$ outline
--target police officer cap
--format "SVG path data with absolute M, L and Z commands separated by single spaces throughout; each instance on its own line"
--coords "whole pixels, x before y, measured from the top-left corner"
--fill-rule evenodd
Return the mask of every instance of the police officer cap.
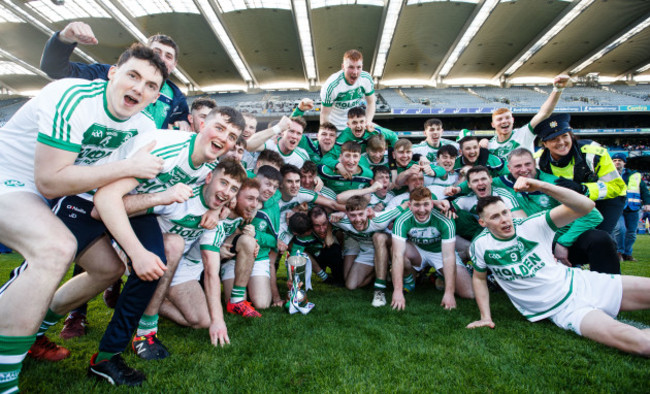
M 535 134 L 537 134 L 542 141 L 547 141 L 551 139 L 555 138 L 572 130 L 569 124 L 570 120 L 570 114 L 553 114 L 548 118 L 537 125 L 534 130 Z
M 617 153 L 611 156 L 612 159 L 617 159 L 621 160 L 626 163 L 627 162 L 627 158 L 625 154 L 623 153 Z

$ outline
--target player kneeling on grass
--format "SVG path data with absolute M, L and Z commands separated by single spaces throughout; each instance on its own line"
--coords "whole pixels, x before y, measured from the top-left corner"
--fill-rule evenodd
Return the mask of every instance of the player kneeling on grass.
M 442 214 L 433 209 L 434 203 L 430 189 L 419 187 L 410 192 L 410 209 L 402 214 L 395 220 L 392 237 L 392 275 L 394 290 L 391 305 L 394 309 L 401 310 L 405 308 L 404 290 L 413 291 L 415 284 L 413 277 L 413 270 L 419 272 L 427 266 L 431 266 L 442 272 L 445 279 L 445 290 L 441 305 L 446 309 L 454 309 L 456 305 L 454 293 L 464 298 L 473 298 L 470 275 L 455 250 L 455 226 L 453 221 Z M 403 274 L 407 274 L 403 281 Z
M 510 211 L 499 197 L 490 196 L 480 200 L 477 207 L 481 225 L 486 228 L 472 243 L 471 252 L 475 267 L 473 284 L 481 319 L 469 324 L 467 328 L 486 327 L 495 328 L 490 311 L 488 287 L 486 281 L 486 269 L 490 268 L 499 284 L 522 315 L 532 322 L 548 318 L 560 327 L 617 349 L 645 356 L 650 356 L 650 333 L 622 323 L 614 319 L 620 310 L 634 310 L 650 308 L 650 278 L 599 273 L 568 267 L 556 261 L 551 247 L 556 230 L 589 213 L 596 205 L 589 198 L 568 189 L 534 179 L 520 177 L 514 185 L 515 191 L 530 193 L 540 191 L 564 204 L 523 219 L 513 220 Z
M 361 196 L 353 196 L 346 203 L 346 218 L 338 220 L 337 214 L 333 214 L 330 219 L 333 225 L 343 230 L 345 234 L 344 249 L 344 274 L 345 284 L 348 289 L 353 290 L 367 285 L 375 274 L 374 295 L 372 305 L 376 307 L 384 306 L 386 302 L 385 295 L 388 261 L 388 245 L 389 239 L 387 234 L 383 232 L 396 217 L 406 210 L 407 206 L 406 202 L 394 209 L 378 213 L 372 218 L 368 215 L 373 215 L 374 211 L 368 207 L 368 200 Z
M 224 239 L 224 229 L 221 224 L 209 231 L 200 226 L 202 216 L 210 210 L 218 210 L 235 197 L 243 181 L 247 179 L 245 169 L 234 159 L 230 158 L 221 160 L 217 166 L 207 177 L 204 185 L 194 188 L 181 183 L 160 193 L 152 194 L 129 195 L 124 198 L 126 210 L 129 214 L 146 211 L 157 215 L 158 222 L 164 234 L 165 249 L 167 260 L 167 271 L 160 280 L 153 296 L 139 323 L 132 347 L 139 357 L 148 360 L 166 358 L 170 353 L 157 337 L 159 313 L 181 325 L 197 328 L 209 328 L 212 344 L 222 344 L 229 342 L 220 301 L 219 261 L 219 248 Z M 205 266 L 206 279 L 205 294 L 198 281 Z M 176 252 L 178 243 L 177 238 L 182 238 L 184 246 L 180 253 Z

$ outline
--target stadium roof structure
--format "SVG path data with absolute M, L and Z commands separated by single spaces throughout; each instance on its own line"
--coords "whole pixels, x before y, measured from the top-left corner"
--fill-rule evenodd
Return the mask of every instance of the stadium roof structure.
M 99 42 L 97 46 L 80 46 L 72 57 L 74 61 L 114 63 L 121 51 L 131 43 L 159 32 L 172 36 L 181 48 L 177 70 L 171 78 L 189 92 L 245 91 L 281 89 L 316 89 L 334 72 L 340 69 L 343 52 L 358 48 L 364 55 L 364 66 L 381 86 L 442 86 L 465 82 L 472 84 L 503 84 L 549 80 L 560 72 L 576 76 L 598 75 L 602 81 L 650 79 L 650 1 L 644 0 L 73 0 L 0 0 L 0 88 L 4 94 L 23 94 L 40 89 L 50 80 L 39 68 L 40 57 L 47 38 L 73 20 L 91 24 Z

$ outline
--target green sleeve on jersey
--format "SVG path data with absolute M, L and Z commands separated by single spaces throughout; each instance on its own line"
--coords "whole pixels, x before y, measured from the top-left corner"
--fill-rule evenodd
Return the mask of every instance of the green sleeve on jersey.
M 321 160 L 321 164 L 334 169 L 339 162 L 340 151 L 341 149 L 339 145 L 335 144 L 332 148 Z
M 304 115 L 304 112 L 300 110 L 298 106 L 294 109 L 294 110 L 291 115 L 291 117 L 300 117 Z
M 220 252 L 220 248 L 219 246 L 211 245 L 200 245 L 200 250 L 204 250 L 211 251 L 219 253 Z
M 602 222 L 603 218 L 599 211 L 594 208 L 590 213 L 576 220 L 570 224 L 558 230 L 556 242 L 566 247 L 572 246 L 580 235 L 582 235 L 585 231 L 593 229 L 597 227 Z
M 545 216 L 547 223 L 552 230 L 554 231 L 558 231 L 558 228 L 552 220 L 550 216 L 550 210 L 547 210 L 545 214 Z
M 81 145 L 76 144 L 56 139 L 43 133 L 39 133 L 37 139 L 38 143 L 39 142 L 57 149 L 78 153 L 81 151 Z
M 398 139 L 397 134 L 393 131 L 389 129 L 376 127 L 381 133 L 384 137 L 387 143 L 387 146 L 393 147 L 397 141 Z

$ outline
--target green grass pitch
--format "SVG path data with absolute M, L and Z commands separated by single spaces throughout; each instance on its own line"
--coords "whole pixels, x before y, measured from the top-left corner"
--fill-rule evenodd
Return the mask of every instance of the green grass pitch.
M 439 305 L 443 294 L 428 284 L 417 287 L 414 293 L 406 295 L 407 309 L 401 312 L 371 307 L 372 288 L 353 291 L 323 285 L 315 278 L 315 289 L 309 293 L 309 299 L 317 305 L 309 315 L 289 315 L 282 309 L 265 310 L 261 319 L 248 320 L 238 316 L 225 316 L 232 345 L 219 349 L 210 344 L 207 331 L 180 327 L 161 318 L 159 336 L 173 354 L 167 360 L 148 362 L 139 359 L 129 349 L 125 353 L 126 362 L 147 374 L 147 380 L 139 392 L 449 392 L 647 392 L 650 375 L 648 360 L 611 349 L 560 329 L 547 321 L 530 323 L 520 316 L 503 293 L 492 293 L 492 311 L 497 329 L 466 330 L 465 326 L 480 316 L 474 301 L 458 299 L 458 309 L 446 312 Z M 89 359 L 94 352 L 113 311 L 105 307 L 100 296 L 90 302 L 88 336 L 67 341 L 58 338 L 61 322 L 48 332 L 51 339 L 73 351 L 69 358 L 58 363 L 48 363 L 25 359 L 19 386 L 23 392 L 87 393 L 93 391 L 127 392 L 128 388 L 115 388 L 85 377 Z M 635 246 L 635 257 L 640 261 L 623 263 L 623 273 L 650 277 L 650 236 L 640 235 Z M 4 281 L 12 268 L 19 264 L 20 255 L 0 255 L 0 281 Z M 650 325 L 650 311 L 621 313 L 621 318 Z M 278 280 L 281 291 L 285 291 L 286 275 L 281 269 Z

